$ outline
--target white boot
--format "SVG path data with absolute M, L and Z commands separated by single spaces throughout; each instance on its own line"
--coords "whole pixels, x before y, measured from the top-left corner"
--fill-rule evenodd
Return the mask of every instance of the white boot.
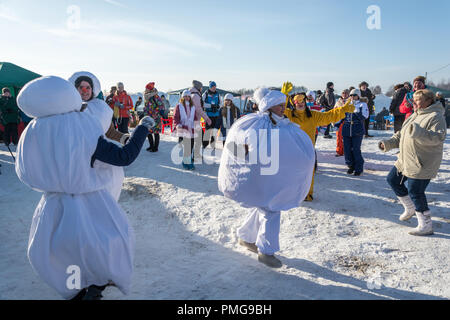
M 404 211 L 404 212 L 399 218 L 400 221 L 407 221 L 413 217 L 415 213 L 415 206 L 409 195 L 408 195 L 404 197 L 398 197 L 398 198 L 400 202 L 403 206 L 405 210 Z
M 421 236 L 432 235 L 433 233 L 432 221 L 431 216 L 431 212 L 429 211 L 423 212 L 425 213 L 416 212 L 417 217 L 418 221 L 418 226 L 414 230 L 409 232 L 410 235 Z

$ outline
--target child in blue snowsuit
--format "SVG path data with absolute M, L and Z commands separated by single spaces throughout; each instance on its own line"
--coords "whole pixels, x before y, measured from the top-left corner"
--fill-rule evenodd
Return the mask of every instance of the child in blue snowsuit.
M 349 169 L 346 173 L 353 174 L 356 176 L 360 176 L 364 170 L 364 160 L 361 151 L 361 146 L 365 131 L 364 121 L 369 117 L 369 112 L 367 103 L 359 101 L 361 94 L 359 89 L 355 89 L 351 91 L 350 96 L 352 99 L 355 106 L 355 110 L 354 113 L 347 113 L 343 125 L 342 134 L 344 142 L 344 148 L 345 162 Z

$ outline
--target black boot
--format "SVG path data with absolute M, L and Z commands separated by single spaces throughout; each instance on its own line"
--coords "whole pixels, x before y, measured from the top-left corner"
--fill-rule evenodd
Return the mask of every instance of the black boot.
M 348 172 L 347 170 L 347 174 L 351 174 L 350 175 L 354 173 L 355 169 L 353 167 L 349 167 Z
M 160 141 L 160 136 L 159 134 L 155 134 L 155 138 L 154 145 L 152 152 L 158 152 L 159 145 Z
M 105 290 L 106 286 L 99 286 L 91 285 L 87 290 L 85 295 L 84 296 L 81 300 L 86 301 L 91 301 L 100 300 L 103 298 L 102 293 Z
M 70 300 L 72 301 L 79 301 L 83 300 L 83 299 L 86 294 L 87 290 L 85 288 L 81 290 L 75 297 Z
M 152 152 L 153 152 L 154 146 L 153 136 L 154 135 L 150 134 L 148 136 L 149 146 L 150 147 L 146 149 L 147 151 Z

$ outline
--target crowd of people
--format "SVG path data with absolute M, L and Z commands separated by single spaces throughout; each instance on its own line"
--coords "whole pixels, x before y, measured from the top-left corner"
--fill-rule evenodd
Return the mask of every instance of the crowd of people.
M 124 177 L 123 167 L 135 162 L 147 138 L 149 142 L 148 152 L 158 152 L 163 119 L 167 118 L 170 106 L 165 98 L 159 95 L 155 82 L 147 83 L 143 97 L 134 104 L 123 83 L 119 83 L 103 98 L 99 79 L 89 72 L 77 72 L 67 80 L 56 77 L 42 77 L 27 84 L 15 100 L 7 89 L 3 89 L 0 104 L 5 143 L 20 144 L 17 153 L 16 171 L 21 181 L 44 194 L 33 218 L 28 253 L 31 264 L 38 274 L 66 299 L 98 300 L 107 286 L 114 285 L 125 293 L 129 291 L 134 250 L 134 234 L 118 202 Z M 373 138 L 369 133 L 369 118 L 374 112 L 374 97 L 367 82 L 342 91 L 339 98 L 334 93 L 334 84 L 329 81 L 324 92 L 311 91 L 292 94 L 294 86 L 289 82 L 284 83 L 280 91 L 260 88 L 253 95 L 253 113 L 244 115 L 233 102 L 233 94 L 220 96 L 215 82 L 210 82 L 207 91 L 202 93 L 203 83 L 194 80 L 190 89 L 183 91 L 173 113 L 174 132 L 183 150 L 182 166 L 186 170 L 195 170 L 195 164 L 202 159 L 202 150 L 221 141 L 224 147 L 218 174 L 219 190 L 227 197 L 252 210 L 238 232 L 240 244 L 258 255 L 259 261 L 272 268 L 279 268 L 283 264 L 274 254 L 279 251 L 280 212 L 300 206 L 302 201 L 314 201 L 314 176 L 317 166 L 316 144 L 320 126 L 324 129 L 324 138 L 330 139 L 332 126 L 336 126 L 336 156 L 344 156 L 348 175 L 361 176 L 364 171 L 364 160 L 361 150 L 363 138 Z M 426 86 L 425 77 L 417 77 L 412 84 L 397 85 L 390 111 L 395 117 L 395 136 L 378 143 L 383 153 L 399 148 L 398 160 L 386 179 L 405 210 L 399 220 L 406 221 L 417 215 L 418 225 L 410 234 L 420 236 L 433 234 L 430 209 L 425 195 L 426 188 L 438 172 L 443 155 L 443 146 L 446 135 L 445 106 Z M 67 265 L 78 265 L 85 274 L 81 291 L 67 288 L 65 279 Z M 249 159 L 260 154 L 261 148 L 272 154 L 278 152 L 280 166 L 269 174 L 266 164 L 259 162 L 249 164 Z M 34 119 L 19 141 L 17 128 L 22 113 Z M 128 127 L 139 107 L 139 119 L 131 135 Z M 262 130 L 265 134 L 252 135 L 255 130 Z M 54 172 L 50 177 L 41 172 Z

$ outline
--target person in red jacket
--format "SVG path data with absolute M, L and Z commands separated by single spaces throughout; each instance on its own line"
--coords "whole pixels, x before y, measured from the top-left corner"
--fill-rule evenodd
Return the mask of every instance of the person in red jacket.
M 339 122 L 340 123 L 334 125 L 340 129 L 336 132 L 336 138 L 337 142 L 336 149 L 336 155 L 334 156 L 339 157 L 344 156 L 344 145 L 342 133 L 344 120 Z M 341 94 L 341 96 L 336 103 L 335 108 L 343 107 L 350 97 L 350 92 L 348 89 L 344 89 Z
M 113 101 L 114 105 L 120 108 L 120 115 L 118 121 L 117 119 L 118 131 L 124 133 L 129 133 L 128 126 L 130 115 L 129 111 L 133 108 L 133 103 L 131 98 L 124 89 L 123 83 L 118 83 L 117 85 L 118 93 L 113 97 Z
M 414 112 L 413 101 L 413 93 L 419 90 L 426 89 L 426 83 L 425 85 L 426 78 L 422 76 L 418 76 L 415 80 L 414 78 L 413 87 L 413 92 L 408 92 L 404 98 L 402 103 L 399 108 L 400 112 L 404 114 L 406 114 L 405 120 L 409 118 L 410 115 Z

